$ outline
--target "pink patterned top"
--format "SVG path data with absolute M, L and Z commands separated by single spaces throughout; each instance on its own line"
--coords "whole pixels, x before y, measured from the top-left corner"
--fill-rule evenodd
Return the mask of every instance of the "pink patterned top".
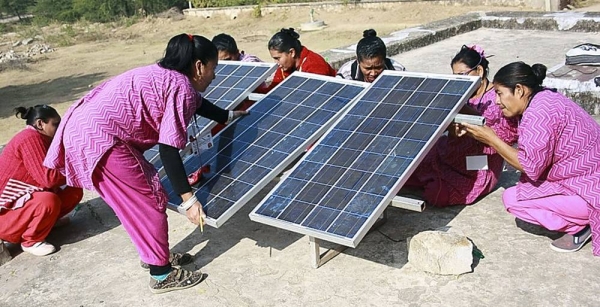
M 241 50 L 240 55 L 238 60 L 242 62 L 263 62 L 258 57 L 253 55 L 247 54 L 243 51 L 242 52 Z
M 517 196 L 519 200 L 534 199 L 542 198 L 553 195 L 578 195 L 590 204 L 590 223 L 592 230 L 593 247 L 594 255 L 600 256 L 600 127 L 588 113 L 564 95 L 549 90 L 545 90 L 536 94 L 523 114 L 519 129 L 519 143 L 518 160 L 524 171 L 517 186 Z
M 424 199 L 433 205 L 442 206 L 461 204 L 470 204 L 474 202 L 481 196 L 491 192 L 497 184 L 503 168 L 503 158 L 492 148 L 469 137 L 453 137 L 444 135 L 438 141 L 418 167 L 413 176 L 421 183 L 436 181 L 435 187 L 440 187 L 440 190 L 425 191 Z M 480 97 L 470 99 L 467 104 L 480 112 L 486 120 L 486 125 L 492 128 L 497 135 L 505 142 L 509 144 L 514 144 L 518 137 L 517 132 L 518 120 L 504 117 L 501 110 L 496 103 L 496 95 L 493 90 L 489 90 Z M 467 170 L 465 157 L 475 155 L 488 155 L 488 170 Z
M 187 141 L 187 125 L 201 101 L 200 96 L 192 86 L 187 76 L 175 71 L 162 68 L 157 64 L 130 70 L 101 84 L 69 108 L 62 120 L 44 162 L 45 166 L 58 169 L 66 176 L 68 185 L 93 190 L 92 174 L 98 162 L 109 149 L 119 141 L 142 152 L 160 143 L 183 149 Z

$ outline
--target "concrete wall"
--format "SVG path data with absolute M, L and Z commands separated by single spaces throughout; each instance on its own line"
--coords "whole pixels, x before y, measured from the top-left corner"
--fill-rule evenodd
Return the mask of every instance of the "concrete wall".
M 333 12 L 341 10 L 348 7 L 359 8 L 392 8 L 400 2 L 418 2 L 420 1 L 404 0 L 374 1 L 363 0 L 357 2 L 351 0 L 347 1 L 331 1 L 312 3 L 276 4 L 261 6 L 262 13 L 270 13 L 284 10 L 292 10 L 301 7 L 312 7 L 320 11 Z M 434 1 L 423 0 L 431 3 L 435 3 L 443 5 L 490 5 L 501 6 L 528 7 L 543 10 L 558 10 L 559 0 L 450 0 Z M 242 14 L 252 14 L 257 6 L 234 6 L 236 7 L 214 8 L 196 8 L 183 10 L 183 13 L 188 16 L 194 16 L 198 17 L 209 18 L 215 14 L 221 14 L 233 19 Z
M 538 12 L 486 12 L 472 13 L 430 23 L 419 27 L 405 29 L 392 33 L 387 37 L 382 37 L 387 46 L 388 56 L 392 56 L 442 41 L 454 36 L 482 28 L 525 30 L 558 31 L 572 33 L 576 36 L 578 32 L 595 33 L 600 32 L 600 13 L 567 11 L 550 13 Z M 600 114 L 600 88 L 590 86 L 581 82 L 561 88 L 560 84 L 565 82 L 559 82 L 556 87 L 581 105 L 591 114 Z M 342 64 L 355 58 L 355 52 L 356 44 L 332 49 L 321 53 L 335 68 L 339 68 Z
M 481 28 L 554 31 L 569 32 L 576 36 L 578 32 L 596 33 L 600 31 L 600 12 L 579 12 L 567 11 L 550 13 L 540 12 L 477 12 L 434 22 L 417 27 L 400 30 L 382 39 L 386 44 L 389 57 L 405 52 L 427 46 L 446 39 Z M 591 86 L 586 82 L 567 80 L 555 79 L 555 87 L 579 103 L 591 114 L 600 114 L 600 88 Z M 355 52 L 356 44 L 327 50 L 321 53 L 336 70 L 345 62 L 355 59 Z M 380 1 L 379 5 L 386 5 Z

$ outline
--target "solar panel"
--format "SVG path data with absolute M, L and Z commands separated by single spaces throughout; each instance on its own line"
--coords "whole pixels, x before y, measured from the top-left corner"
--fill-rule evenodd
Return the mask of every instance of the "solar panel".
M 239 105 L 244 99 L 273 73 L 277 66 L 273 63 L 248 62 L 232 61 L 220 61 L 215 70 L 215 78 L 202 96 L 223 109 L 232 109 Z M 205 134 L 216 125 L 216 123 L 204 117 L 197 117 L 197 119 L 192 121 L 188 127 L 188 135 L 194 135 L 198 137 Z M 149 161 L 158 169 L 162 168 L 162 163 L 159 158 L 157 145 L 144 153 L 145 157 Z M 181 152 L 184 156 L 189 150 L 189 145 Z
M 354 248 L 375 222 L 431 147 L 440 136 L 479 83 L 479 78 L 462 76 L 421 74 L 391 71 L 385 71 L 352 105 L 348 110 L 305 156 L 296 165 L 288 177 L 277 185 L 249 215 L 252 220 Z
M 296 72 L 275 88 L 250 108 L 250 114 L 229 125 L 213 139 L 214 147 L 190 159 L 184 164 L 187 172 L 193 172 L 206 165 L 210 165 L 210 171 L 194 190 L 207 215 L 207 224 L 216 227 L 221 225 L 243 205 L 306 150 L 309 145 L 313 143 L 322 135 L 354 97 L 360 94 L 366 86 L 362 83 L 335 78 Z M 170 192 L 169 197 L 172 207 L 181 202 L 180 196 Z M 163 185 L 169 190 L 170 184 L 169 180 L 163 180 Z

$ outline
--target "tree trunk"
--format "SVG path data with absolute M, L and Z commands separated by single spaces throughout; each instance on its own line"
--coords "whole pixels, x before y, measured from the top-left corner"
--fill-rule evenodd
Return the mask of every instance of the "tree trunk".
M 9 6 L 10 8 L 18 18 L 20 22 L 22 21 L 22 17 L 21 17 L 17 8 L 10 7 L 10 4 Z

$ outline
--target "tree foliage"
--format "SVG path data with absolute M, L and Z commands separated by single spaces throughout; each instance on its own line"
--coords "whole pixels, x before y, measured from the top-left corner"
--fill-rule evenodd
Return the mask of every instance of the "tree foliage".
M 18 16 L 20 17 L 27 13 L 32 13 L 37 18 L 45 20 L 54 20 L 62 22 L 72 22 L 82 19 L 94 22 L 107 22 L 116 20 L 122 17 L 128 17 L 136 15 L 140 15 L 144 16 L 159 13 L 173 7 L 186 8 L 188 5 L 188 0 L 0 0 L 0 12 L 5 15 Z M 243 5 L 251 5 L 275 3 L 311 2 L 317 0 L 190 0 L 195 7 L 219 7 Z
M 322 0 L 192 0 L 193 5 L 197 8 L 216 7 L 239 6 L 246 5 L 273 4 L 287 3 L 310 2 L 314 2 Z
M 98 22 L 106 22 L 116 20 L 122 17 L 128 17 L 136 15 L 147 15 L 161 12 L 172 7 L 178 7 L 182 8 L 187 6 L 187 0 L 37 0 L 37 4 L 33 8 L 34 15 L 45 19 L 54 20 L 65 22 L 71 22 L 82 18 L 89 21 Z M 17 2 L 22 0 L 13 0 Z
M 27 13 L 28 9 L 35 4 L 35 0 L 0 0 L 0 13 L 7 15 L 16 16 L 21 20 L 23 16 Z

